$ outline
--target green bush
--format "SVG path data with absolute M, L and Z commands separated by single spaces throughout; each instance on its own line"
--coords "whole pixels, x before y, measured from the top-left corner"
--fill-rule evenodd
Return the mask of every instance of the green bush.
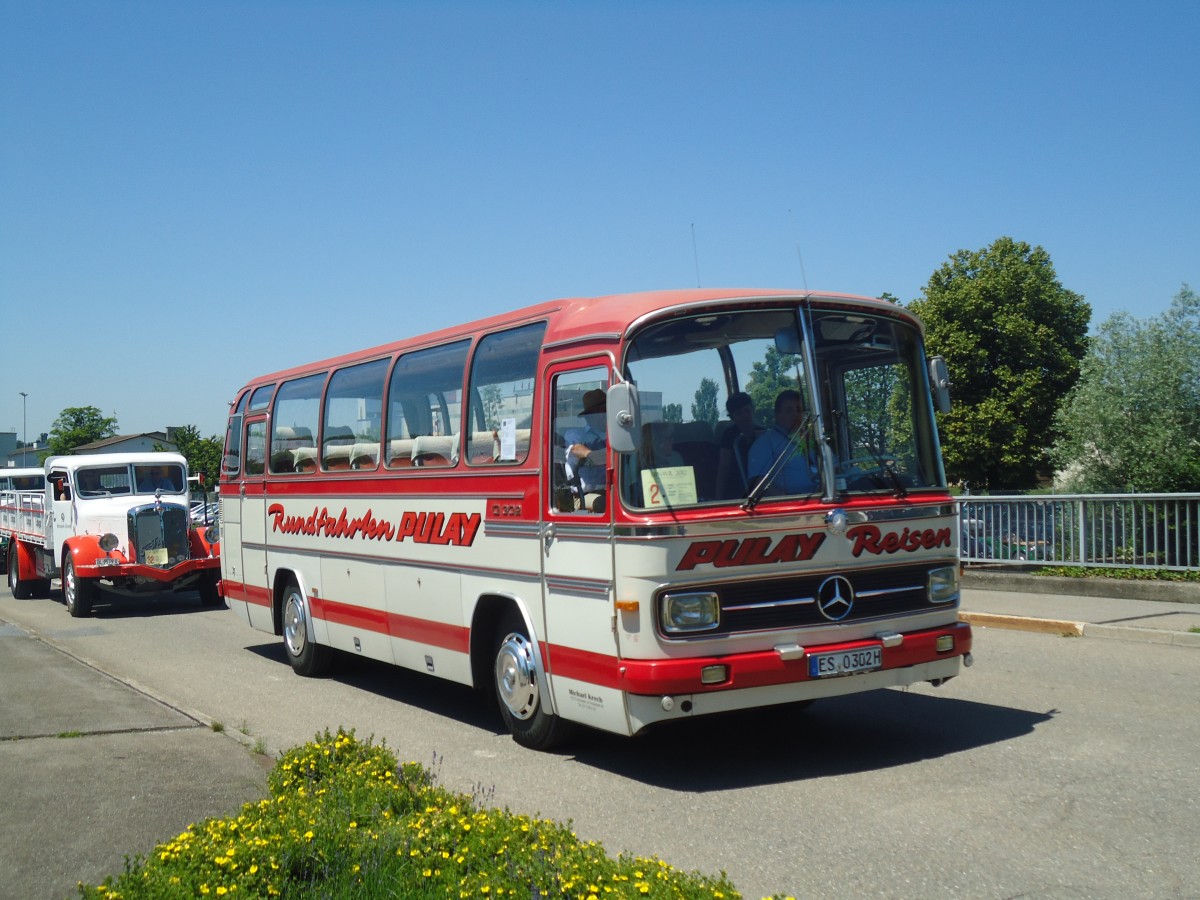
M 149 856 L 127 859 L 124 872 L 97 886 L 79 884 L 81 897 L 111 900 L 212 897 L 351 898 L 551 898 L 740 898 L 727 878 L 680 872 L 657 858 L 609 857 L 599 843 L 580 841 L 567 825 L 478 806 L 471 796 L 454 794 L 436 785 L 430 771 L 413 762 L 399 766 L 391 750 L 339 729 L 285 754 L 268 775 L 268 798 L 244 805 L 237 818 L 208 819 L 158 847 Z

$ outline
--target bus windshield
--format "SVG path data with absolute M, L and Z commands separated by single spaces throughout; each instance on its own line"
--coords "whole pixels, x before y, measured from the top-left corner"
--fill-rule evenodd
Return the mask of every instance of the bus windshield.
M 877 493 L 904 496 L 908 491 L 945 487 L 919 331 L 907 321 L 866 310 L 838 307 L 706 313 L 650 324 L 632 339 L 624 363 L 624 376 L 638 387 L 642 424 L 638 452 L 622 455 L 620 481 L 624 504 L 635 509 L 673 508 L 712 503 L 754 504 L 782 497 L 799 498 Z

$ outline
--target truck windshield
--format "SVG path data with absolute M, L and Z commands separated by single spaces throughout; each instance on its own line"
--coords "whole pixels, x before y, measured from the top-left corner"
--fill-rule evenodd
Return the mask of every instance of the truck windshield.
M 829 487 L 837 497 L 864 492 L 903 495 L 912 490 L 944 487 L 919 331 L 906 320 L 852 307 L 807 310 L 788 308 L 702 314 L 649 325 L 630 342 L 623 373 L 638 389 L 643 427 L 638 452 L 619 458 L 621 494 L 627 507 L 649 510 L 722 503 L 740 505 L 780 498 L 822 497 Z
M 130 468 L 126 465 L 113 466 L 91 467 L 78 470 L 75 474 L 78 497 L 85 498 L 127 494 L 131 493 Z

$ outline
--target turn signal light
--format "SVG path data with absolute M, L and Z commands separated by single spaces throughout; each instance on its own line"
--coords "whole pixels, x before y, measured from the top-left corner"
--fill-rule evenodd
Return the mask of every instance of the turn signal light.
M 953 635 L 942 635 L 937 638 L 936 643 L 936 649 L 938 653 L 947 652 L 954 649 L 955 643 Z
M 728 680 L 728 667 L 725 665 L 710 665 L 702 668 L 701 673 L 701 682 L 704 684 L 715 684 L 722 683 Z

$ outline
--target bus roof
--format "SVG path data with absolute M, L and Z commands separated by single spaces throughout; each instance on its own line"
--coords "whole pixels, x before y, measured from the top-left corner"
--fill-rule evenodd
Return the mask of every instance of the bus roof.
M 714 288 L 651 291 L 603 296 L 552 300 L 433 332 L 411 337 L 266 374 L 251 380 L 244 387 L 280 381 L 339 366 L 389 356 L 400 350 L 413 350 L 535 321 L 547 320 L 548 325 L 544 340 L 546 346 L 587 339 L 600 343 L 620 341 L 630 324 L 648 315 L 678 307 L 691 307 L 729 303 L 766 303 L 783 298 L 833 301 L 902 313 L 905 318 L 916 321 L 912 314 L 889 301 L 849 294 L 789 289 Z

